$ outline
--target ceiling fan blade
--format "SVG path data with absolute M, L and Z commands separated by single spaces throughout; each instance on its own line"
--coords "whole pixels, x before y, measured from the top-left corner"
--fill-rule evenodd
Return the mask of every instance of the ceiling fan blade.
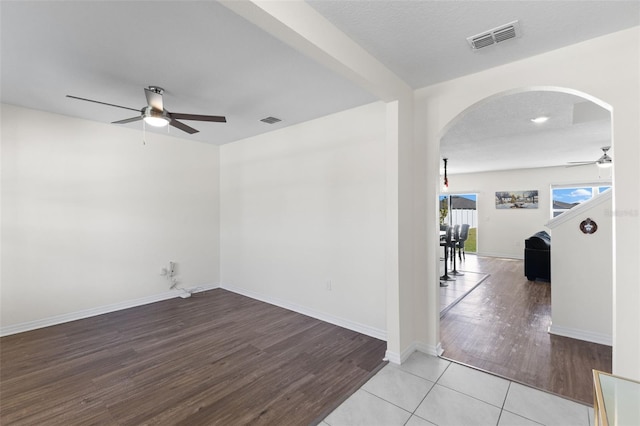
M 199 131 L 191 127 L 172 118 L 172 119 L 169 124 L 172 126 L 190 134 L 193 134 L 199 132 Z
M 91 102 L 104 105 L 126 109 L 139 112 L 141 111 L 138 109 L 131 108 L 114 104 L 88 99 L 70 95 L 66 95 L 66 97 L 79 100 Z
M 162 94 L 153 91 L 145 87 L 145 94 L 147 101 L 148 105 L 152 108 L 159 111 L 164 111 L 163 104 L 163 99 Z
M 124 124 L 133 122 L 138 121 L 142 119 L 142 116 L 136 116 L 138 117 L 134 117 L 117 121 L 111 123 L 114 124 Z
M 175 113 L 171 113 L 170 116 L 175 119 L 179 119 L 199 121 L 218 122 L 226 122 L 226 117 L 222 116 L 200 115 L 195 114 Z
M 570 162 L 564 167 L 573 167 L 591 165 L 596 164 L 595 160 L 590 162 Z

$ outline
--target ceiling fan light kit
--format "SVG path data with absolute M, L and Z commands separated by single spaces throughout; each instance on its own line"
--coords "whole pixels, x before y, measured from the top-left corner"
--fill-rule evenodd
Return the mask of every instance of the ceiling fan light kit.
M 156 111 L 149 107 L 145 107 L 143 114 L 143 118 L 146 124 L 155 127 L 163 127 L 168 125 L 171 120 L 167 116 L 165 111 Z
M 608 168 L 612 167 L 612 158 L 607 156 L 607 158 L 597 162 L 597 166 L 601 168 Z

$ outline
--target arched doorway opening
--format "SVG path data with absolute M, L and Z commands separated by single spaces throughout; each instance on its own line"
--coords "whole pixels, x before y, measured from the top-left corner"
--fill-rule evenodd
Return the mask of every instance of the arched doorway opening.
M 585 374 L 590 382 L 590 368 L 611 370 L 611 351 L 602 350 L 603 342 L 594 342 L 588 335 L 558 336 L 549 334 L 552 318 L 552 294 L 563 283 L 529 283 L 523 271 L 525 238 L 543 230 L 557 209 L 552 188 L 557 185 L 598 188 L 611 186 L 612 169 L 602 170 L 594 164 L 577 167 L 565 167 L 572 161 L 598 160 L 601 147 L 612 146 L 611 127 L 611 108 L 597 99 L 574 90 L 554 87 L 532 87 L 499 93 L 484 99 L 465 109 L 444 127 L 440 139 L 440 156 L 449 160 L 449 192 L 471 192 L 479 194 L 480 227 L 478 261 L 472 267 L 496 269 L 479 271 L 490 274 L 490 279 L 485 280 L 440 319 L 440 340 L 445 357 L 527 384 L 577 399 L 591 398 L 588 387 L 585 396 L 576 396 L 571 385 L 582 386 L 580 376 Z M 505 210 L 496 205 L 496 193 L 537 193 L 536 208 L 522 209 L 523 203 L 514 202 L 515 207 Z M 609 309 L 605 315 L 610 325 L 613 319 L 611 278 L 608 282 Z M 548 117 L 545 123 L 533 122 L 540 117 Z M 517 298 L 503 297 L 516 292 Z

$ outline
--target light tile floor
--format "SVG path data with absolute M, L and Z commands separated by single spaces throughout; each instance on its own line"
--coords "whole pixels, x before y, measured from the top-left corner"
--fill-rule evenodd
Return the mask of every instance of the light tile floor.
M 416 352 L 401 366 L 388 364 L 321 422 L 320 426 L 423 426 L 427 425 L 450 426 L 482 425 L 513 426 L 543 425 L 552 426 L 593 426 L 593 408 L 584 405 L 439 358 Z

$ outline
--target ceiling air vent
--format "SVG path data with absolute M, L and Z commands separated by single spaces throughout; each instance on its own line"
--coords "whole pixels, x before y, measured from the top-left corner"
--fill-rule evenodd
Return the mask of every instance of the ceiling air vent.
M 471 47 L 475 50 L 508 40 L 514 38 L 519 37 L 519 24 L 517 20 L 501 26 L 467 38 L 467 40 Z
M 273 124 L 282 121 L 282 120 L 275 117 L 267 117 L 262 119 L 259 121 L 269 124 Z

